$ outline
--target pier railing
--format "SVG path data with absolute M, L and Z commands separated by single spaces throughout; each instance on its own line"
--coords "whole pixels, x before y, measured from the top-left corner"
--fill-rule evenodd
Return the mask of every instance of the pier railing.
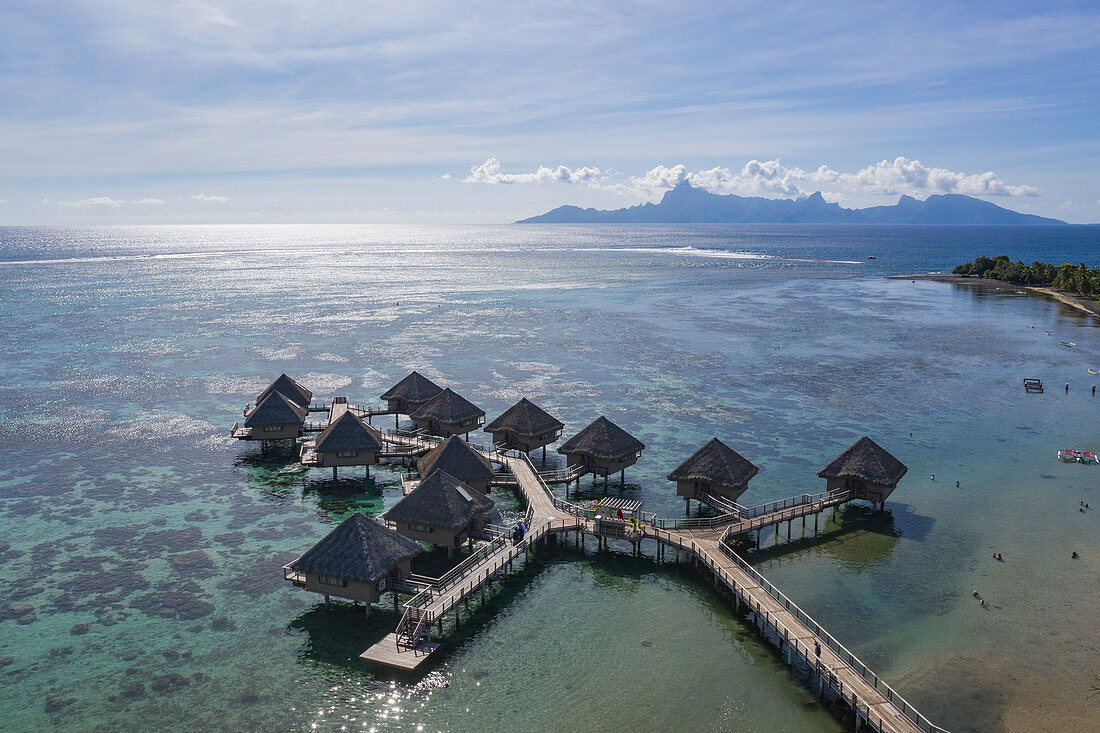
M 740 521 L 741 517 L 737 514 L 730 513 L 707 517 L 660 518 L 655 515 L 649 523 L 659 529 L 715 529 Z
M 811 504 L 837 497 L 843 494 L 851 494 L 851 491 L 825 491 L 812 494 L 805 493 L 784 499 L 750 507 L 745 507 L 734 503 L 737 512 L 744 518 L 754 518 L 765 514 L 769 514 L 789 508 Z
M 855 493 L 852 489 L 843 491 L 828 491 L 811 494 L 803 494 L 747 508 L 733 502 L 733 511 L 709 517 L 655 518 L 651 524 L 659 529 L 682 529 L 689 530 L 716 529 L 720 527 L 728 527 L 726 537 L 731 533 L 742 533 L 814 512 L 818 508 L 822 509 L 840 504 L 855 498 Z
M 525 461 L 527 465 L 536 478 L 539 486 L 547 498 L 549 498 L 555 508 L 573 516 L 582 517 L 586 517 L 586 512 L 585 508 L 562 499 L 556 496 L 550 488 L 548 483 L 535 467 L 528 454 L 519 451 L 519 456 L 521 460 Z
M 882 695 L 894 708 L 924 731 L 931 733 L 947 733 L 946 729 L 937 726 L 922 714 L 810 616 L 728 546 L 724 540 L 718 543 L 722 552 L 766 592 L 790 613 L 846 664 Z M 716 572 L 726 573 L 692 542 L 692 549 L 707 562 L 708 566 Z M 787 643 L 795 643 L 788 636 Z M 732 583 L 733 579 L 728 577 L 727 582 Z M 773 619 L 772 624 L 780 623 Z
M 770 512 L 760 512 L 749 518 L 739 518 L 729 524 L 722 537 L 722 542 L 727 542 L 734 536 L 775 524 L 822 511 L 826 509 L 846 502 L 856 498 L 854 489 L 837 492 L 823 492 L 812 495 L 805 494 L 791 499 L 760 506 L 777 507 Z

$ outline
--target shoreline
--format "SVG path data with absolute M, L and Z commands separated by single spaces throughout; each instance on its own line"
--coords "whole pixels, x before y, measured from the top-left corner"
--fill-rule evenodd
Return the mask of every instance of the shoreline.
M 1060 289 L 1049 287 L 1018 285 L 1002 281 L 983 278 L 943 274 L 945 275 L 904 275 L 886 276 L 886 279 L 899 280 L 907 279 L 940 282 L 962 285 L 968 285 L 990 287 L 1001 289 L 1023 290 L 1052 298 L 1064 304 L 1100 319 L 1100 301 L 1093 300 Z

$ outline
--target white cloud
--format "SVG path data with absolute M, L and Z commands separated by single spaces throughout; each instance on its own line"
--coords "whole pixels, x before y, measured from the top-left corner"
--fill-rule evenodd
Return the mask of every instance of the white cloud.
M 685 182 L 714 193 L 769 197 L 793 197 L 804 196 L 818 190 L 831 191 L 833 199 L 844 198 L 844 190 L 861 194 L 897 195 L 904 193 L 924 196 L 943 193 L 956 193 L 974 196 L 1038 196 L 1040 191 L 1033 186 L 1007 184 L 992 171 L 979 174 L 968 174 L 928 167 L 917 161 L 899 157 L 893 161 L 883 161 L 853 173 L 841 173 L 823 164 L 813 171 L 783 165 L 777 160 L 751 160 L 738 172 L 719 167 L 691 172 L 682 164 L 672 166 L 658 165 L 639 176 L 633 176 L 624 181 L 611 181 L 601 178 L 589 181 L 589 185 L 626 195 L 651 197 Z
M 854 174 L 841 174 L 840 179 L 846 187 L 886 194 L 913 193 L 958 193 L 975 196 L 1037 196 L 1041 192 L 1033 186 L 1007 184 L 991 171 L 969 175 L 935 167 L 927 167 L 919 161 L 899 157 L 892 161 L 884 160 L 861 170 Z
M 154 198 L 141 198 L 143 199 L 134 200 L 129 203 L 136 205 L 162 205 L 166 203 L 166 201 L 162 199 Z
M 521 183 L 560 182 L 574 184 L 591 184 L 600 179 L 602 175 L 599 168 L 587 166 L 575 169 L 560 165 L 555 168 L 540 166 L 533 172 L 508 174 L 501 172 L 501 164 L 499 160 L 491 157 L 481 164 L 472 167 L 470 173 L 463 181 L 469 183 L 512 184 Z
M 229 201 L 228 197 L 216 195 L 208 195 L 204 193 L 200 193 L 189 196 L 191 199 L 204 202 L 217 202 L 221 203 Z
M 577 168 L 540 166 L 533 172 L 503 173 L 499 159 L 489 157 L 484 163 L 472 167 L 464 182 L 471 183 L 509 184 L 555 182 L 575 184 L 636 197 L 653 197 L 686 181 L 691 185 L 714 193 L 750 196 L 794 198 L 821 190 L 829 194 L 831 201 L 846 198 L 845 191 L 857 196 L 910 194 L 922 197 L 933 194 L 954 193 L 976 196 L 1038 197 L 1040 190 L 1032 186 L 1008 184 L 991 171 L 969 174 L 924 165 L 919 161 L 900 156 L 892 161 L 884 160 L 852 173 L 839 172 L 823 164 L 813 171 L 784 166 L 779 160 L 750 160 L 738 172 L 722 166 L 690 172 L 683 163 L 672 166 L 658 165 L 641 175 L 617 180 L 593 165 Z
M 605 188 L 624 194 L 651 196 L 674 187 L 685 180 L 693 186 L 716 193 L 761 196 L 797 197 L 809 193 L 798 184 L 836 183 L 839 174 L 823 165 L 816 171 L 809 173 L 799 168 L 787 168 L 777 160 L 763 161 L 751 160 L 737 173 L 721 166 L 690 173 L 683 164 L 670 167 L 660 165 L 651 169 L 641 176 L 632 176 L 627 182 L 612 184 Z
M 93 197 L 75 201 L 62 201 L 58 202 L 60 206 L 75 207 L 107 207 L 116 208 L 121 206 L 127 202 L 114 199 L 104 196 Z

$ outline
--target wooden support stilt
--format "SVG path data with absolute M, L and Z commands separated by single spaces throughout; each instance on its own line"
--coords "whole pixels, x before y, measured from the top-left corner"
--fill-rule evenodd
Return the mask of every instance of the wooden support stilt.
M 398 605 L 399 601 L 397 592 L 396 591 L 391 595 L 393 595 L 394 609 L 395 613 L 398 609 Z
M 325 594 L 324 595 L 324 603 L 327 609 L 330 605 L 330 599 L 329 595 Z
M 372 609 L 371 608 L 371 604 L 367 603 L 364 604 L 365 612 L 365 616 L 370 619 Z
M 332 475 L 334 480 L 336 480 L 338 475 L 338 470 L 336 466 L 333 466 L 332 471 Z

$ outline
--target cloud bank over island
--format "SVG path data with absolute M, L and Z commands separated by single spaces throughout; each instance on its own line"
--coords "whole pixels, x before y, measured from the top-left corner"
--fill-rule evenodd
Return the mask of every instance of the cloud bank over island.
M 796 198 L 819 190 L 836 194 L 852 193 L 895 196 L 903 194 L 918 196 L 955 193 L 978 197 L 1036 197 L 1042 192 L 1031 185 L 1005 183 L 994 171 L 970 174 L 927 165 L 900 155 L 893 160 L 883 160 L 852 172 L 840 172 L 826 165 L 808 171 L 798 167 L 786 167 L 778 160 L 750 160 L 738 171 L 719 166 L 691 171 L 683 164 L 654 166 L 641 175 L 624 176 L 602 170 L 596 166 L 569 167 L 564 165 L 554 167 L 540 166 L 535 171 L 507 173 L 498 159 L 492 158 L 472 167 L 464 182 L 496 184 L 563 183 L 614 192 L 625 196 L 651 198 L 684 182 L 713 193 L 749 196 Z

